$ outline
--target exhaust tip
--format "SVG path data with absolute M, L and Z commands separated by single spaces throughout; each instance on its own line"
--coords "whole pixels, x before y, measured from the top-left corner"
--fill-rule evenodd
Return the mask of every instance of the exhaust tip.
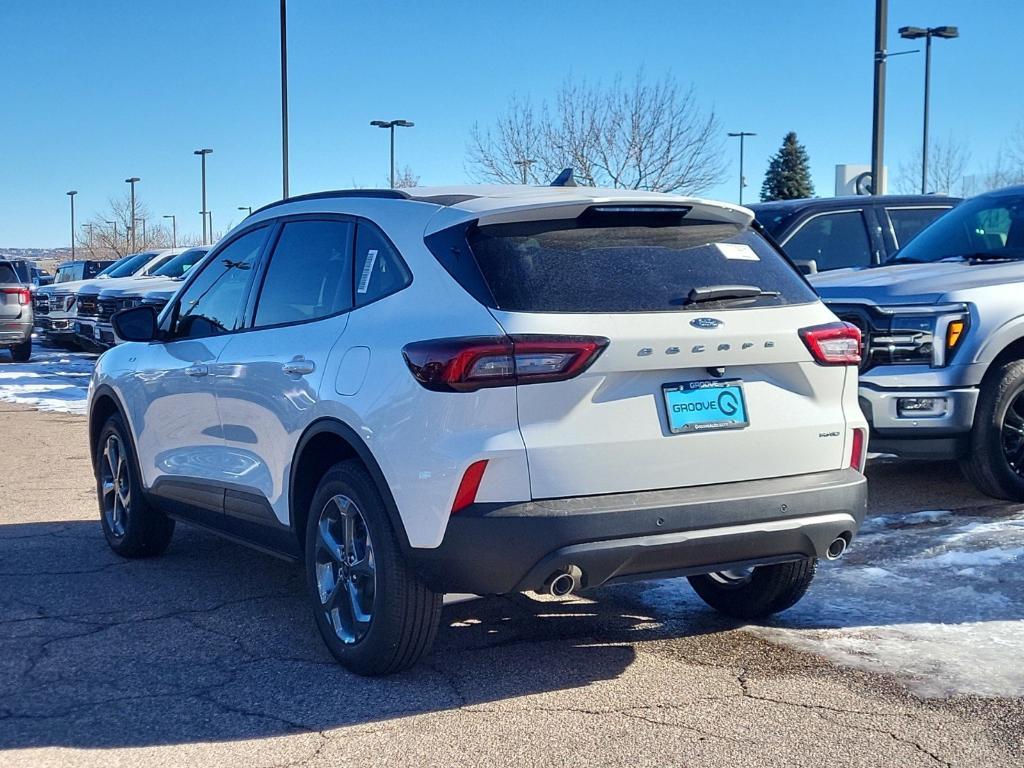
M 831 561 L 838 560 L 844 555 L 849 543 L 846 533 L 836 538 L 828 547 L 826 551 L 826 558 Z
M 565 570 L 557 571 L 547 578 L 542 592 L 557 597 L 564 597 L 579 589 L 581 582 L 582 573 L 578 567 L 574 566 L 570 566 Z

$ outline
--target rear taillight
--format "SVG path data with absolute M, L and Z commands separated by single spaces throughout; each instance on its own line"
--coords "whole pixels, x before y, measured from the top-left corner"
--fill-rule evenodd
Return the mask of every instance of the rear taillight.
M 863 472 L 866 458 L 867 438 L 866 430 L 861 428 L 855 428 L 852 433 L 851 444 L 850 467 L 860 472 Z
M 18 303 L 23 306 L 30 304 L 32 299 L 30 288 L 18 287 L 16 288 L 6 288 L 0 289 L 1 292 L 7 295 L 16 295 L 18 298 Z
M 799 333 L 818 365 L 859 365 L 861 358 L 861 332 L 856 326 L 845 322 L 837 322 L 823 325 L 800 329 Z
M 489 460 L 479 460 L 470 465 L 465 472 L 456 494 L 451 511 L 452 515 L 457 513 L 475 502 L 476 496 Z
M 514 335 L 498 337 L 477 337 L 442 339 L 410 343 L 403 348 L 403 354 L 413 376 L 427 389 L 445 392 L 469 392 L 484 388 L 567 380 L 583 372 L 594 362 L 610 341 L 603 337 Z

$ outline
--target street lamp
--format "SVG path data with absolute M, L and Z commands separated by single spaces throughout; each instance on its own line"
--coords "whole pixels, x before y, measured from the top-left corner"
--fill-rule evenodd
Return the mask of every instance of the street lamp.
M 133 236 L 134 238 L 135 227 L 135 223 L 141 221 L 142 225 L 142 234 L 143 240 L 142 247 L 147 248 L 146 224 L 146 219 L 143 217 L 138 217 L 133 223 Z
M 247 216 L 251 216 L 252 212 L 252 207 L 250 206 L 240 206 L 239 205 L 238 210 L 247 212 Z
M 528 170 L 537 160 L 524 158 L 513 161 L 513 164 L 520 167 L 522 178 L 522 185 L 528 185 Z
M 130 185 L 131 189 L 130 217 L 131 227 L 130 251 L 135 253 L 135 229 L 136 211 L 135 184 L 141 180 L 139 177 L 130 177 L 124 181 Z
M 105 223 L 112 226 L 113 232 L 113 238 L 111 242 L 112 250 L 114 250 L 115 256 L 118 245 L 118 241 L 117 222 L 110 220 L 104 220 L 104 224 Z
M 74 198 L 77 193 L 76 189 L 66 193 L 70 199 L 71 229 L 71 259 L 75 260 L 75 219 Z
M 395 127 L 413 127 L 415 123 L 405 120 L 394 120 L 388 121 L 378 120 L 374 120 L 369 123 L 373 126 L 390 130 L 390 185 L 392 189 L 395 187 L 395 146 L 394 131 Z
M 163 215 L 163 218 L 167 219 L 167 218 L 171 219 L 172 223 L 172 247 L 176 249 L 176 216 L 172 214 L 173 215 Z
M 743 190 L 745 186 L 744 165 L 744 143 L 745 137 L 758 135 L 752 132 L 741 131 L 739 132 L 730 132 L 726 135 L 730 137 L 738 137 L 740 141 L 739 180 L 739 204 L 742 205 L 743 201 Z
M 88 231 L 88 246 L 91 252 L 94 247 L 94 224 L 90 222 L 80 225 L 80 227 Z
M 289 198 L 289 170 L 288 147 L 288 104 L 287 81 L 287 55 L 286 0 L 280 0 L 280 41 L 282 120 L 282 174 L 283 198 Z
M 927 194 L 927 168 L 928 146 L 930 87 L 930 66 L 932 38 L 953 39 L 959 36 L 958 28 L 954 26 L 943 26 L 926 28 L 907 26 L 899 28 L 900 37 L 909 40 L 925 38 L 926 42 L 923 129 L 921 194 Z
M 201 172 L 202 206 L 201 214 L 202 218 L 203 234 L 203 245 L 208 244 L 207 231 L 207 219 L 206 180 L 206 156 L 214 151 L 210 148 L 194 150 L 194 154 L 200 156 L 201 160 Z

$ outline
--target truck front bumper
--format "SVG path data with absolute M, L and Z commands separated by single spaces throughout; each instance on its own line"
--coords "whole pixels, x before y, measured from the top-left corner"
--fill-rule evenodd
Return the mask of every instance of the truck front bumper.
M 413 564 L 429 586 L 436 591 L 498 594 L 539 589 L 554 575 L 574 569 L 583 589 L 618 581 L 704 573 L 825 556 L 828 546 L 840 536 L 852 541 L 864 517 L 866 508 L 866 480 L 858 471 L 847 469 L 787 477 L 698 487 L 509 503 L 477 503 L 452 516 L 441 545 L 435 549 L 409 549 Z
M 874 386 L 862 380 L 859 390 L 860 405 L 871 428 L 869 448 L 873 453 L 889 453 L 908 458 L 948 459 L 957 458 L 965 452 L 980 391 L 977 387 L 925 388 L 885 388 Z M 911 410 L 910 405 L 931 407 L 924 410 Z

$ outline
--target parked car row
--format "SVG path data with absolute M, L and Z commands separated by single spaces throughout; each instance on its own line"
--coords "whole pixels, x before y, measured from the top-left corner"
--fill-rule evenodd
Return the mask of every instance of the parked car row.
M 36 324 L 50 342 L 66 348 L 106 349 L 115 343 L 110 323 L 111 316 L 119 310 L 145 304 L 161 308 L 177 289 L 184 274 L 206 254 L 208 249 L 203 247 L 149 251 L 130 255 L 102 267 L 102 262 L 76 262 L 69 264 L 68 275 L 86 274 L 86 279 L 56 281 L 53 285 L 37 290 L 34 297 Z

